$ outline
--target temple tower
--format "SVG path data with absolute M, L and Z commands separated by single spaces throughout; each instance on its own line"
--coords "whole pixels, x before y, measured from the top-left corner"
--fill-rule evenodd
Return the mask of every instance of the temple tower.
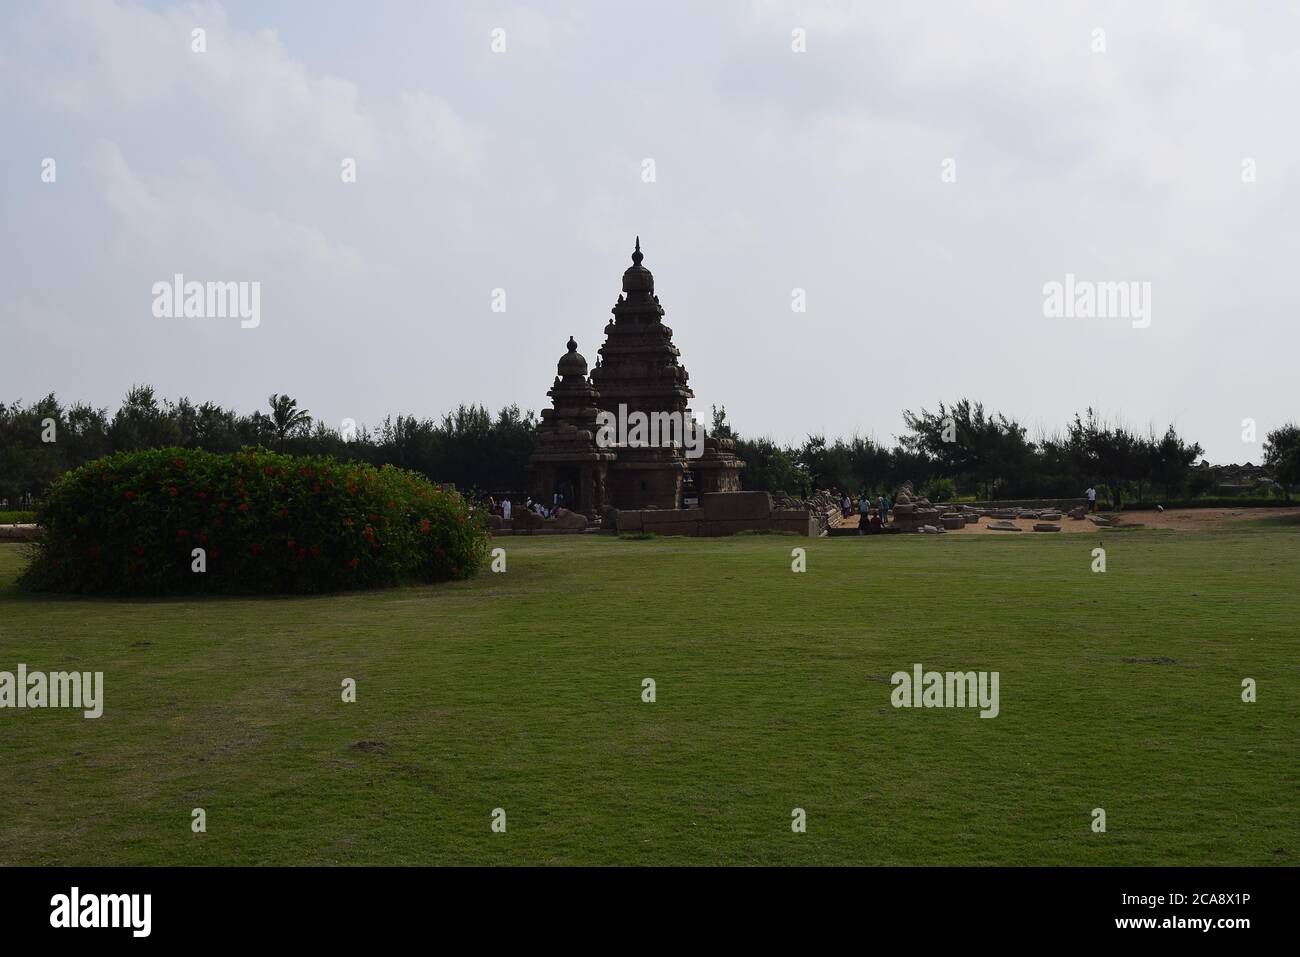
M 672 331 L 662 320 L 665 312 L 654 292 L 654 276 L 644 265 L 638 236 L 631 265 L 623 274 L 621 295 L 612 309 L 613 318 L 605 327 L 606 338 L 591 376 L 600 408 L 616 416 L 640 412 L 650 415 L 657 412 L 679 413 L 686 422 L 692 414 L 687 403 L 695 397 L 688 385 L 688 373 L 680 363 L 680 352 L 672 342 Z M 610 467 L 610 496 L 614 505 L 621 509 L 681 508 L 683 486 L 689 474 L 683 447 L 618 448 L 615 463 Z

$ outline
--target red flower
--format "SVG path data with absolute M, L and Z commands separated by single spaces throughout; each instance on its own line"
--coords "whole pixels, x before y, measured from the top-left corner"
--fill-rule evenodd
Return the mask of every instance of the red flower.
M 297 561 L 302 561 L 306 558 L 307 551 L 306 549 L 299 549 L 297 557 Z
M 319 547 L 312 547 L 310 551 L 312 557 L 314 558 L 319 557 L 320 552 Z
M 174 498 L 178 495 L 178 490 L 175 486 L 171 486 L 168 490 L 169 495 Z
M 177 538 L 185 538 L 189 536 L 188 530 L 184 529 L 179 529 L 177 532 Z
M 185 466 L 184 460 L 177 458 L 173 460 L 175 466 L 182 468 Z
M 198 491 L 198 498 L 201 500 L 208 500 L 208 493 L 205 491 Z
M 247 512 L 249 508 L 248 502 L 240 503 L 239 510 Z
M 263 471 L 267 476 L 274 474 L 274 468 L 271 466 L 266 466 Z
M 130 490 L 125 492 L 125 497 L 129 500 L 134 500 L 136 496 L 134 492 Z
M 358 566 L 359 562 L 358 558 L 352 558 L 349 563 L 350 567 L 354 569 Z
M 427 518 L 421 521 L 421 533 L 428 533 L 430 530 L 430 522 Z
M 260 553 L 262 549 L 262 545 L 259 543 L 250 543 L 250 551 L 255 555 Z

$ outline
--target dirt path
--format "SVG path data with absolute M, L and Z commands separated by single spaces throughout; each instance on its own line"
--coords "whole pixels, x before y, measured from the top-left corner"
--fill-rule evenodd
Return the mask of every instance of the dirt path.
M 1257 520 L 1270 520 L 1300 525 L 1300 507 L 1279 508 L 1228 508 L 1172 509 L 1163 512 L 1145 511 L 1114 513 L 1097 513 L 1112 518 L 1121 526 L 1141 525 L 1145 527 L 1186 531 L 1203 531 L 1227 528 L 1239 522 Z M 1076 521 L 1064 516 L 1058 523 L 1061 527 L 1061 533 L 1096 533 L 1098 527 L 1086 519 Z M 962 529 L 948 532 L 954 534 L 1010 535 L 1016 533 L 992 531 L 987 526 L 992 519 L 984 518 L 976 525 L 969 525 Z M 1037 520 L 1015 519 L 1010 522 L 1023 530 L 1032 533 L 1032 527 Z M 841 527 L 857 527 L 859 516 L 854 515 L 842 523 Z

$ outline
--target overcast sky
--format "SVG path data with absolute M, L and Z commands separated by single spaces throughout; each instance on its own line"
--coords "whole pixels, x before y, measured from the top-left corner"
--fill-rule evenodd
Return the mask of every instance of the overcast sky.
M 33 400 L 48 392 L 113 408 L 133 382 L 251 412 L 272 392 L 288 392 L 326 422 L 377 422 L 385 413 L 439 414 L 462 401 L 540 409 L 569 335 L 593 363 L 637 233 L 690 377 L 698 416 L 723 403 L 740 433 L 795 441 L 812 431 L 889 440 L 903 429 L 901 412 L 967 396 L 1014 415 L 1036 434 L 1090 405 L 1137 428 L 1174 422 L 1217 462 L 1260 462 L 1261 444 L 1242 442 L 1242 419 L 1255 419 L 1259 433 L 1297 415 L 1300 8 L 1290 4 L 1020 3 L 913 4 L 268 2 L 187 4 L 5 1 L 0 18 L 0 401 Z M 188 280 L 260 282 L 261 322 L 155 318 L 152 287 L 179 272 Z M 1083 281 L 1150 283 L 1150 319 L 1045 317 L 1044 284 Z M 793 289 L 806 290 L 806 312 L 792 311 Z M 344 159 L 356 160 L 356 183 L 342 181 Z M 192 50 L 195 28 L 205 30 L 206 53 Z M 505 312 L 493 312 L 493 290 L 505 289 Z

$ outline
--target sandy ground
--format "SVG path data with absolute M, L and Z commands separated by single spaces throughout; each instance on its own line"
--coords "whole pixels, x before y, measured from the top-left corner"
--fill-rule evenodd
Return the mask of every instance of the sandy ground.
M 1164 512 L 1148 511 L 1117 513 L 1098 512 L 1116 521 L 1117 525 L 1190 531 L 1203 531 L 1227 528 L 1240 521 L 1269 520 L 1280 523 L 1293 523 L 1300 527 L 1300 507 L 1280 508 L 1239 508 L 1170 509 Z M 1057 524 L 1061 526 L 1061 533 L 1094 533 L 1099 530 L 1089 519 L 1073 520 L 1064 516 Z M 1013 535 L 1017 533 L 993 531 L 986 526 L 995 519 L 984 518 L 976 525 L 969 525 L 959 530 L 949 530 L 947 534 Z M 1031 533 L 1036 520 L 1009 520 L 1026 532 Z M 841 527 L 857 527 L 858 516 L 854 515 L 845 521 Z

